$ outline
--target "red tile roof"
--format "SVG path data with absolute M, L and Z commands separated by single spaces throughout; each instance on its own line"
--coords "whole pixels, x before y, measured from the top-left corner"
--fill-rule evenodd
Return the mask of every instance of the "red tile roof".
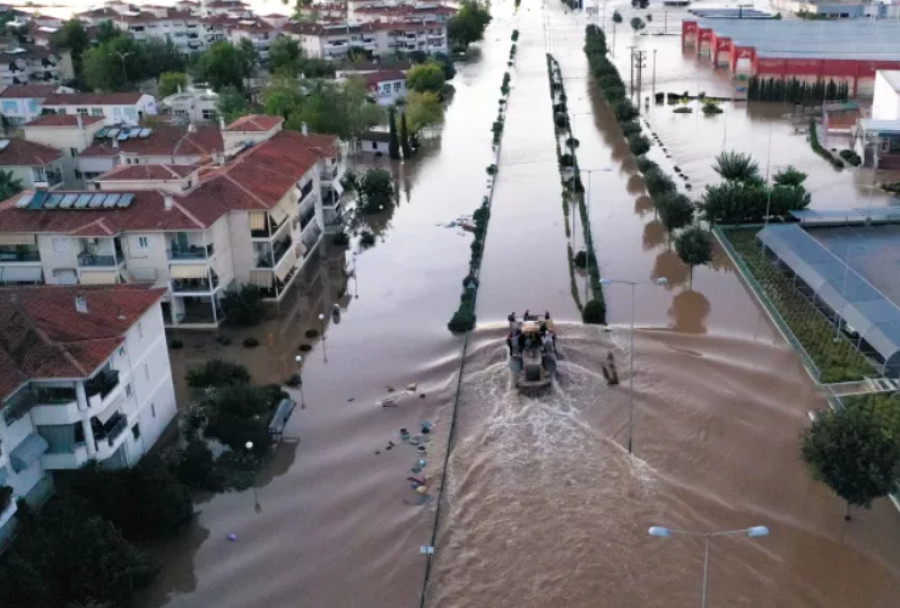
M 225 131 L 262 132 L 266 132 L 280 125 L 285 120 L 281 117 L 252 114 L 237 119 L 226 127 Z
M 119 147 L 115 148 L 107 143 L 94 144 L 83 151 L 80 156 L 115 156 L 121 152 L 149 156 L 201 156 L 214 155 L 225 150 L 221 132 L 217 126 L 209 125 L 196 126 L 195 131 L 190 131 L 188 127 L 168 125 L 154 128 L 147 138 L 132 138 L 119 142 Z
M 30 379 L 86 378 L 105 362 L 123 342 L 126 332 L 141 316 L 158 303 L 165 292 L 162 288 L 133 285 L 110 286 L 36 286 L 0 288 L 0 399 L 7 397 L 24 382 Z M 75 296 L 85 296 L 87 304 L 87 313 L 77 312 L 75 305 Z
M 12 99 L 33 98 L 44 98 L 56 92 L 61 86 L 54 84 L 46 85 L 36 84 L 34 85 L 11 85 L 4 88 L 0 94 L 0 98 Z
M 73 114 L 48 114 L 39 117 L 25 124 L 24 127 L 78 127 L 78 116 Z M 101 122 L 105 119 L 101 116 L 80 116 L 82 123 L 85 126 Z
M 22 139 L 15 138 L 7 140 L 9 145 L 0 149 L 0 166 L 43 166 L 61 158 L 63 153 L 55 148 Z
M 397 81 L 406 81 L 406 76 L 404 72 L 400 70 L 382 70 L 361 75 L 365 80 L 367 85 L 370 87 L 382 82 Z
M 119 93 L 59 93 L 51 95 L 44 100 L 44 107 L 53 106 L 82 105 L 132 105 L 137 103 L 143 95 L 141 92 L 123 92 Z
M 180 180 L 197 171 L 197 167 L 192 165 L 121 165 L 98 177 L 95 181 L 124 181 L 147 180 L 155 181 Z

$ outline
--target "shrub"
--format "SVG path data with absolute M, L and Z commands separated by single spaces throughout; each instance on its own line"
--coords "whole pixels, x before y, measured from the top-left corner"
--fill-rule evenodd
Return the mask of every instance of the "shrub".
M 644 173 L 644 179 L 648 192 L 653 196 L 657 196 L 663 193 L 676 190 L 676 187 L 673 181 L 657 167 L 653 167 Z
M 564 129 L 568 124 L 568 118 L 565 113 L 561 112 L 554 115 L 554 122 L 555 126 L 559 129 Z
M 835 169 L 840 170 L 844 167 L 843 162 L 839 159 L 835 157 L 819 143 L 815 120 L 814 118 L 810 118 L 809 125 L 809 138 L 812 149 L 823 158 L 830 162 Z
M 259 344 L 259 340 L 254 337 L 248 337 L 243 340 L 242 344 L 246 348 L 256 348 Z
M 0 487 L 0 513 L 3 513 L 11 503 L 12 496 L 13 492 L 13 488 L 9 486 L 4 485 Z
M 625 122 L 633 119 L 638 116 L 638 111 L 629 99 L 621 99 L 613 104 L 613 110 L 618 121 L 621 122 Z
M 675 109 L 674 108 L 673 113 L 685 114 L 694 112 L 693 111 L 693 109 L 689 107 L 685 106 L 681 106 Z
M 177 456 L 175 470 L 178 480 L 185 485 L 193 489 L 215 491 L 220 490 L 222 486 L 222 480 L 214 474 L 214 458 L 212 452 L 204 441 L 195 438 L 189 441 L 179 452 Z
M 706 115 L 720 114 L 724 112 L 716 102 L 708 101 L 702 105 L 702 112 Z
M 858 166 L 861 164 L 862 160 L 860 156 L 853 150 L 849 149 L 844 149 L 839 152 L 839 156 L 851 165 Z
M 349 245 L 350 239 L 349 235 L 344 231 L 340 231 L 332 236 L 332 243 L 333 245 L 341 247 Z
M 475 327 L 476 317 L 471 307 L 465 306 L 456 311 L 448 324 L 448 329 L 454 333 L 461 333 L 469 331 Z
M 488 166 L 486 170 L 487 174 L 492 176 L 496 174 L 497 172 L 497 166 L 494 164 L 492 164 Z
M 240 289 L 227 291 L 221 303 L 229 324 L 241 326 L 250 326 L 258 324 L 262 320 L 263 312 L 262 298 L 259 288 L 253 285 L 244 285 Z
M 565 153 L 560 156 L 559 162 L 562 167 L 574 167 L 574 158 L 571 154 Z
M 365 248 L 370 247 L 374 245 L 376 241 L 375 235 L 371 231 L 365 230 L 361 232 L 360 238 L 360 242 L 361 246 Z
M 251 374 L 245 366 L 219 359 L 210 359 L 201 366 L 190 368 L 187 373 L 186 380 L 189 387 L 195 389 L 202 389 L 210 387 L 218 387 L 251 382 Z
M 628 137 L 629 147 L 632 153 L 636 156 L 642 155 L 649 151 L 651 144 L 650 140 L 644 136 L 639 134 L 635 134 Z
M 637 161 L 637 166 L 639 171 L 645 173 L 651 169 L 655 169 L 659 167 L 655 162 L 649 159 L 644 156 L 638 156 Z
M 585 305 L 582 314 L 583 322 L 587 324 L 605 324 L 606 320 L 605 316 L 606 312 L 605 303 L 601 300 L 595 298 L 588 301 Z
M 566 139 L 565 143 L 568 148 L 577 148 L 580 144 L 579 140 L 573 137 L 570 137 Z
M 640 134 L 641 132 L 641 128 L 639 124 L 636 120 L 629 120 L 621 124 L 621 128 L 623 133 L 626 138 L 628 138 L 633 135 Z

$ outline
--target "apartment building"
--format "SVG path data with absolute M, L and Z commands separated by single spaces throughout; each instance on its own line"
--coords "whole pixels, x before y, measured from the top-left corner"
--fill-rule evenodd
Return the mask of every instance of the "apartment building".
M 179 91 L 162 99 L 158 106 L 159 114 L 170 117 L 176 124 L 183 124 L 205 122 L 211 122 L 215 120 L 218 114 L 217 109 L 219 95 L 211 89 L 199 90 L 190 89 L 185 91 Z
M 249 5 L 239 0 L 210 0 L 203 1 L 201 11 L 204 16 L 220 16 L 235 17 L 243 19 L 253 18 L 253 14 L 250 9 Z
M 254 19 L 242 19 L 231 25 L 229 31 L 229 40 L 233 45 L 238 46 L 242 40 L 246 39 L 251 41 L 256 49 L 261 63 L 268 63 L 270 45 L 278 35 L 278 30 L 271 25 L 263 21 Z
M 236 153 L 223 166 L 143 165 L 121 166 L 95 180 L 95 187 L 88 191 L 29 191 L 0 204 L 0 283 L 100 284 L 148 283 L 165 289 L 162 305 L 166 324 L 197 328 L 213 328 L 223 321 L 221 303 L 226 291 L 249 283 L 258 286 L 266 299 L 277 301 L 283 297 L 320 242 L 326 229 L 341 225 L 342 217 L 340 180 L 344 172 L 340 149 L 334 137 L 280 130 L 280 121 L 265 141 L 236 145 Z M 244 123 L 234 132 L 238 142 L 249 131 Z
M 74 69 L 68 51 L 57 53 L 46 47 L 30 44 L 23 44 L 13 43 L 0 50 L 0 85 L 48 84 L 59 84 L 74 77 Z
M 10 172 L 21 183 L 24 188 L 33 188 L 37 185 L 41 185 L 50 189 L 57 189 L 63 185 L 63 153 L 58 149 L 19 138 L 0 139 L 0 171 Z
M 0 515 L 0 538 L 16 509 L 15 499 L 22 497 L 35 503 L 52 488 L 51 471 L 77 469 L 93 459 L 111 467 L 132 466 L 151 448 L 176 415 L 176 403 L 160 305 L 164 290 L 140 286 L 30 286 L 0 289 L 0 388 L 0 486 L 12 487 L 14 500 Z
M 120 165 L 155 164 L 194 165 L 212 162 L 221 162 L 224 148 L 222 132 L 217 125 L 190 125 L 184 126 L 171 125 L 149 128 L 118 126 L 108 127 L 97 132 L 92 145 L 80 152 L 77 161 L 77 169 L 85 180 L 92 180 Z
M 104 126 L 102 116 L 96 116 L 47 114 L 25 123 L 22 127 L 25 140 L 53 148 L 61 151 L 62 176 L 65 187 L 73 188 L 82 186 L 82 176 L 78 168 L 78 156 L 92 144 L 96 135 Z
M 457 13 L 457 9 L 435 3 L 402 4 L 375 3 L 360 5 L 356 2 L 349 2 L 348 7 L 349 12 L 348 19 L 358 22 L 421 22 L 425 21 L 432 22 L 441 22 L 445 23 Z
M 405 71 L 400 70 L 381 70 L 360 75 L 364 80 L 370 95 L 379 105 L 386 106 L 390 106 L 406 98 L 407 92 Z
M 333 60 L 343 60 L 351 48 L 361 48 L 371 52 L 377 57 L 401 52 L 422 51 L 427 53 L 448 52 L 447 29 L 446 23 L 425 21 L 416 23 L 410 22 L 385 23 L 379 22 L 329 24 L 331 23 L 295 23 L 285 27 L 283 33 L 298 40 L 304 53 L 308 56 Z
M 157 114 L 156 101 L 153 96 L 137 92 L 124 92 L 120 93 L 57 93 L 49 96 L 44 100 L 43 109 L 59 114 L 79 114 L 83 116 L 102 116 L 106 125 L 113 125 L 122 124 L 137 125 L 144 117 Z
M 128 33 L 137 40 L 144 40 L 155 39 L 163 41 L 170 40 L 178 50 L 185 54 L 201 52 L 207 48 L 206 38 L 200 20 L 200 16 L 188 10 L 181 10 L 169 7 L 143 6 L 138 10 L 129 10 L 118 14 L 110 20 L 118 28 Z
M 71 93 L 75 90 L 56 84 L 27 84 L 23 85 L 13 85 L 7 86 L 0 91 L 0 111 L 10 124 L 19 125 L 34 119 L 41 115 L 44 99 L 55 93 Z

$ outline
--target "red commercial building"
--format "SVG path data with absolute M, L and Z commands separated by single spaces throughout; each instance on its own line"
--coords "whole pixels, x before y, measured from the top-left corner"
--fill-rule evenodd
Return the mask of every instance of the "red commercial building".
M 727 67 L 738 77 L 756 76 L 760 78 L 793 79 L 810 82 L 821 80 L 848 84 L 851 96 L 872 96 L 876 70 L 900 70 L 900 23 L 893 21 L 830 21 L 718 19 L 714 20 L 683 20 L 682 25 L 682 47 L 696 49 L 697 55 L 710 57 L 715 67 Z

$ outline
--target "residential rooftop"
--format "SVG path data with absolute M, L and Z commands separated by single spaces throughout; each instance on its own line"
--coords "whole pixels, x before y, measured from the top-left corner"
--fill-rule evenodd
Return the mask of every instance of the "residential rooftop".
M 0 140 L 0 166 L 43 166 L 62 158 L 62 152 L 56 148 L 18 138 Z
M 100 93 L 80 93 L 56 93 L 49 96 L 44 100 L 44 106 L 82 105 L 89 106 L 116 105 L 132 105 L 138 103 L 141 98 L 145 94 L 138 92 Z
M 79 124 L 85 126 L 95 124 L 104 120 L 103 116 L 89 116 L 70 114 L 48 114 L 39 117 L 25 124 L 24 127 L 78 127 Z

